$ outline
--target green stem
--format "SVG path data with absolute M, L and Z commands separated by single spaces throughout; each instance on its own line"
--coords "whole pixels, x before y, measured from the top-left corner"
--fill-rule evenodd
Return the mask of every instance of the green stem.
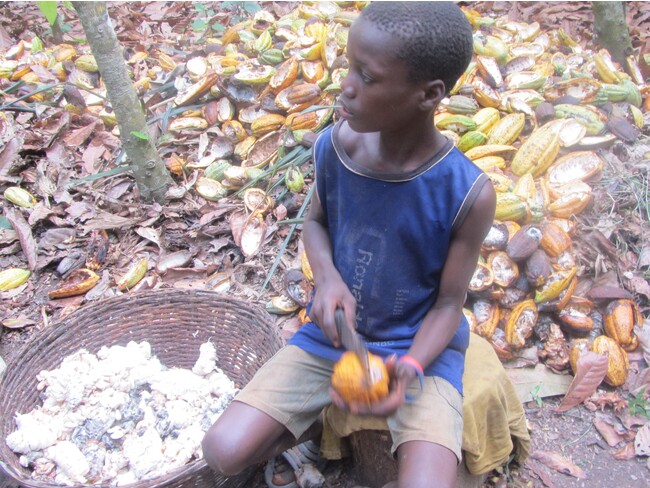
M 292 225 L 287 235 L 280 248 L 272 266 L 261 288 L 260 293 L 262 293 L 270 281 L 277 268 L 286 249 L 298 225 L 297 223 Z M 309 190 L 304 202 L 299 211 L 296 218 L 301 218 L 304 213 L 313 194 L 315 185 L 312 185 Z

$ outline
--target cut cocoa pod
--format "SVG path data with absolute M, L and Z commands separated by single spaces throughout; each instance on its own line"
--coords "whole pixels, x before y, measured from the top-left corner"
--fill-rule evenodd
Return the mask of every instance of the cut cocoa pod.
M 60 287 L 47 293 L 50 298 L 61 298 L 75 296 L 85 293 L 94 287 L 99 280 L 99 276 L 92 270 L 85 268 L 74 270 L 65 280 L 63 280 Z
M 519 303 L 511 312 L 507 320 L 505 327 L 505 334 L 506 340 L 513 348 L 517 349 L 523 347 L 526 341 L 532 334 L 536 324 L 538 316 L 538 311 L 537 306 L 532 299 L 528 299 Z

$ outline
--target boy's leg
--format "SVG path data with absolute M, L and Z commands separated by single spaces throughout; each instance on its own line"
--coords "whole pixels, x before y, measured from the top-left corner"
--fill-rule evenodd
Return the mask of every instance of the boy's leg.
M 426 487 L 454 487 L 457 475 L 457 467 L 461 457 L 463 423 L 462 412 L 462 396 L 449 382 L 437 377 L 425 377 L 423 391 L 416 400 L 401 407 L 396 414 L 387 420 L 393 440 L 393 452 L 397 454 L 398 462 L 398 482 L 385 487 L 413 488 Z M 418 394 L 419 386 L 416 380 L 409 388 L 409 394 Z
M 249 466 L 267 460 L 299 442 L 310 438 L 317 434 L 315 423 L 319 418 L 323 408 L 331 402 L 328 392 L 331 379 L 333 362 L 312 355 L 294 346 L 287 346 L 269 360 L 221 415 L 205 435 L 203 442 L 203 453 L 208 466 L 227 476 L 233 476 Z
M 241 472 L 249 466 L 260 463 L 278 455 L 297 444 L 317 436 L 320 432 L 320 425 L 316 422 L 297 440 L 286 427 L 272 417 L 257 409 L 241 402 L 233 401 L 206 434 L 203 441 L 203 451 L 205 460 L 211 468 L 226 476 L 233 476 Z
M 438 444 L 422 441 L 411 441 L 400 445 L 398 449 L 398 482 L 395 486 L 401 488 L 426 488 L 434 486 L 438 488 L 452 488 L 456 485 L 458 459 L 452 451 Z

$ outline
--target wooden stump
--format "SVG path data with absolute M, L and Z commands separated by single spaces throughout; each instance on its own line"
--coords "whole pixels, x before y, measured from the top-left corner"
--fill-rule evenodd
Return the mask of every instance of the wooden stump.
M 397 462 L 391 454 L 392 439 L 389 431 L 385 430 L 365 430 L 350 434 L 350 442 L 353 454 L 354 464 L 354 472 L 357 482 L 364 486 L 373 487 L 381 487 L 390 481 L 397 479 Z
M 391 454 L 392 439 L 388 430 L 364 430 L 351 434 L 349 438 L 354 461 L 354 475 L 356 480 L 360 485 L 372 488 L 380 488 L 389 482 L 397 479 L 397 472 L 398 464 Z M 472 475 L 467 469 L 465 463 L 461 462 L 458 468 L 458 475 L 455 488 L 480 488 L 481 484 L 487 479 L 487 474 L 481 475 Z

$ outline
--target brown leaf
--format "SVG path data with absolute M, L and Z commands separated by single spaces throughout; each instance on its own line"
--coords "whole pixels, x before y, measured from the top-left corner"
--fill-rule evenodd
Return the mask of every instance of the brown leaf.
M 542 482 L 546 487 L 551 488 L 555 488 L 555 486 L 546 470 L 542 468 L 541 464 L 528 458 L 525 463 L 525 467 L 531 470 Z
M 559 413 L 566 411 L 581 403 L 595 392 L 597 388 L 603 380 L 606 374 L 608 365 L 608 361 L 607 356 L 588 351 L 583 353 L 578 361 L 576 374 L 569 387 L 568 391 L 555 411 Z
M 6 208 L 6 217 L 12 225 L 17 234 L 24 254 L 27 260 L 30 269 L 35 271 L 37 264 L 37 260 L 38 248 L 36 242 L 33 237 L 31 228 L 21 213 L 12 208 Z
M 587 479 L 587 476 L 582 469 L 563 456 L 557 453 L 546 451 L 535 451 L 530 454 L 531 458 L 539 461 L 548 467 L 562 473 L 581 479 Z
M 648 299 L 650 299 L 650 284 L 647 280 L 640 276 L 635 275 L 630 279 L 626 281 L 631 290 L 638 294 L 644 295 Z
M 624 437 L 619 434 L 616 429 L 611 420 L 600 415 L 595 417 L 593 421 L 594 425 L 598 431 L 610 447 L 614 447 L 622 441 L 624 440 Z
M 624 445 L 613 453 L 613 457 L 618 460 L 622 460 L 624 461 L 634 459 L 636 455 L 635 453 L 634 442 L 629 442 Z
M 647 364 L 650 364 L 650 319 L 645 319 L 643 324 L 637 325 L 634 326 L 634 332 L 637 336 L 643 353 L 643 356 Z
M 23 139 L 18 137 L 7 142 L 0 152 L 0 176 L 4 176 L 13 173 L 13 165 L 21 160 L 19 153 L 22 147 Z
M 92 135 L 95 130 L 96 122 L 95 122 L 70 132 L 64 139 L 64 143 L 69 146 L 76 147 L 80 146 Z

